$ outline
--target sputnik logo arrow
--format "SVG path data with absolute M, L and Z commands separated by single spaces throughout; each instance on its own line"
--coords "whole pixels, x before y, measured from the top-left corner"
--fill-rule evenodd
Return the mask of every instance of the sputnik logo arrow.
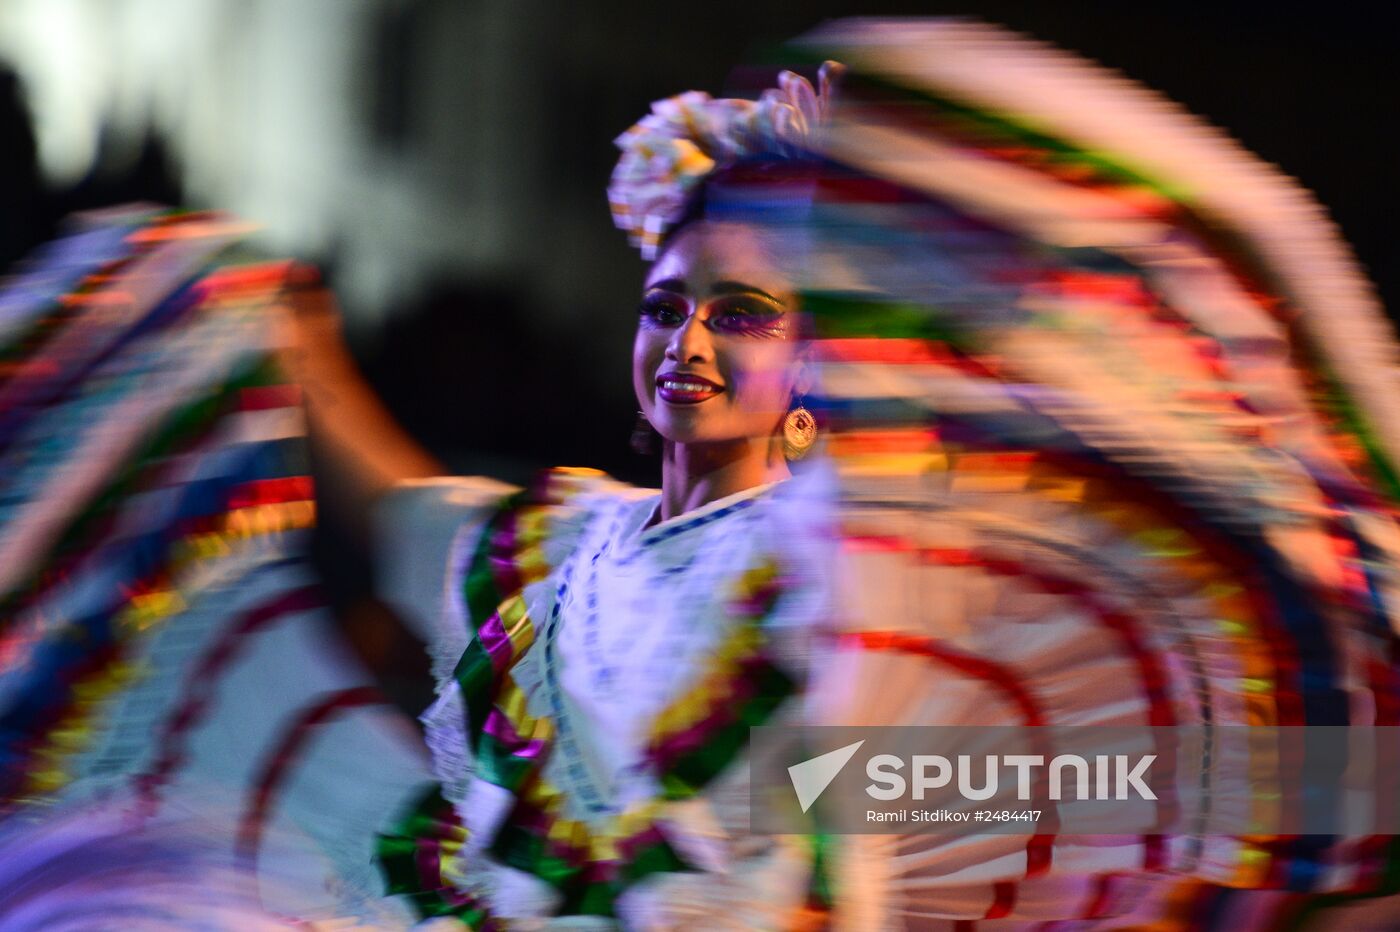
M 847 764 L 864 742 L 864 739 L 789 767 L 788 772 L 802 810 L 804 814 Z

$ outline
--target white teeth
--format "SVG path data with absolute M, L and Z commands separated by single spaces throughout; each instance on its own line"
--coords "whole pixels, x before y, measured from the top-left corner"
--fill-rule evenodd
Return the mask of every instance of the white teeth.
M 710 385 L 699 383 L 686 382 L 667 380 L 662 380 L 662 387 L 674 391 L 699 392 L 707 391 L 713 389 Z

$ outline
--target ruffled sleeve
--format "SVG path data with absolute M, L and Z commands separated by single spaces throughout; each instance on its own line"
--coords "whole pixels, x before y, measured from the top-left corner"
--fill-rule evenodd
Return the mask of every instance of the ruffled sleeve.
M 380 597 L 395 609 L 428 648 L 439 685 L 466 647 L 471 631 L 450 582 L 461 577 L 461 568 L 474 549 L 482 529 L 502 500 L 515 490 L 512 486 L 483 477 L 445 477 L 401 482 L 392 488 L 376 505 L 373 517 L 376 584 Z

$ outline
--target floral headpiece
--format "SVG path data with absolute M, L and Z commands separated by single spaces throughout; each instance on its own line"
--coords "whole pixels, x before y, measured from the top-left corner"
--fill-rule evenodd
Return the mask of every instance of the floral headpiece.
M 792 159 L 815 149 L 816 134 L 829 117 L 832 85 L 842 67 L 833 61 L 822 64 L 816 90 L 808 80 L 787 70 L 778 75 L 778 87 L 765 91 L 758 100 L 714 99 L 704 92 L 693 91 L 655 102 L 651 113 L 614 140 L 623 153 L 612 175 L 607 193 L 614 220 L 648 261 L 655 258 L 666 231 L 684 216 L 691 197 L 707 176 L 746 157 L 766 155 Z

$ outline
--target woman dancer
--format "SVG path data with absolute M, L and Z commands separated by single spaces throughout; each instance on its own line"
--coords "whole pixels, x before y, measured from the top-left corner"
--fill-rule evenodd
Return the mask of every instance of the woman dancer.
M 413 824 L 438 827 L 436 848 L 418 831 L 387 839 L 381 855 L 395 885 L 428 912 L 469 917 L 616 916 L 639 927 L 783 927 L 828 909 L 836 928 L 938 928 L 965 920 L 1118 920 L 1126 913 L 1192 928 L 1204 909 L 1237 926 L 1266 926 L 1316 908 L 1296 892 L 1372 893 L 1390 855 L 1378 819 L 1326 838 L 1274 838 L 1211 827 L 1207 808 L 1136 835 L 1069 835 L 1052 813 L 1032 835 L 751 836 L 740 736 L 765 721 L 847 724 L 1248 726 L 1387 723 L 1396 670 L 1385 659 L 1393 608 L 1381 597 L 1396 554 L 1392 511 L 1367 489 L 1388 489 L 1397 424 L 1382 375 L 1389 341 L 1346 253 L 1291 184 L 1188 116 L 1076 59 L 974 23 L 837 23 L 798 44 L 803 55 L 835 55 L 853 66 L 844 105 L 791 74 L 755 104 L 688 94 L 662 102 L 627 135 L 610 193 L 615 217 L 650 259 L 632 373 L 643 415 L 664 439 L 661 493 L 620 488 L 595 475 L 558 471 L 501 510 L 481 509 L 502 492 L 477 481 L 433 483 L 393 491 L 382 513 L 400 604 L 434 620 L 442 695 L 426 718 L 442 784 Z M 788 480 L 777 447 L 810 423 L 799 395 L 819 388 L 840 490 L 821 468 Z M 1231 775 L 1220 760 L 1177 758 L 1226 798 Z M 1340 421 L 1322 384 L 1350 399 Z M 1330 328 L 1310 323 L 1325 305 Z
M 5 430 L 78 462 L 84 484 L 49 483 L 46 458 L 25 460 L 5 529 L 17 622 L 6 631 L 7 785 L 20 803 L 126 785 L 145 813 L 220 770 L 239 788 L 238 856 L 267 864 L 272 821 L 291 816 L 330 855 L 345 886 L 302 885 L 345 901 L 369 891 L 368 837 L 379 827 L 378 868 L 422 916 L 567 927 L 778 928 L 829 919 L 836 929 L 939 928 L 970 920 L 1120 922 L 1127 913 L 1182 925 L 1268 926 L 1347 896 L 1394 892 L 1381 819 L 1328 836 L 1244 835 L 1178 819 L 1129 835 L 1068 835 L 1053 812 L 1028 835 L 777 836 L 750 831 L 745 738 L 754 723 L 1046 725 L 1394 724 L 1400 691 L 1392 657 L 1396 415 L 1386 367 L 1393 346 L 1342 247 L 1293 185 L 1163 102 L 1073 58 L 974 23 L 838 23 L 795 48 L 852 65 L 844 106 L 792 75 L 756 103 L 682 94 L 626 134 L 612 192 L 614 214 L 654 261 L 641 300 L 633 375 L 643 417 L 663 440 L 663 490 L 633 490 L 585 470 L 554 470 L 524 491 L 479 479 L 405 481 L 435 470 L 315 355 L 326 297 L 305 292 L 304 355 L 288 354 L 350 491 L 376 501 L 386 591 L 433 647 L 440 695 L 425 717 L 437 786 L 388 830 L 416 767 L 364 714 L 379 702 L 314 632 L 315 595 L 278 536 L 311 520 L 291 423 L 296 393 L 196 355 L 255 341 L 180 340 L 189 321 L 262 321 L 263 277 L 234 274 L 184 290 L 223 233 L 198 217 L 115 230 L 80 277 L 61 250 L 58 276 L 7 304 L 5 325 L 42 358 L 6 384 Z M 65 434 L 74 421 L 96 449 L 121 452 L 140 415 L 169 427 L 105 474 Z M 1176 769 L 1216 791 L 1228 784 L 1228 760 L 1176 757 Z M 817 408 L 834 468 L 789 466 L 809 440 Z M 169 357 L 182 380 L 145 377 Z M 84 300 L 49 307 L 69 287 Z
M 793 73 L 784 75 L 782 93 L 733 110 L 730 123 L 713 129 L 735 158 L 676 204 L 688 215 L 652 232 L 652 263 L 640 301 L 632 364 L 641 435 L 659 434 L 663 472 L 660 492 L 630 488 L 586 470 L 557 470 L 502 502 L 500 488 L 478 479 L 399 484 L 380 505 L 380 551 L 389 565 L 390 597 L 421 624 L 437 659 L 441 696 L 424 718 L 443 789 L 424 803 L 440 822 L 458 815 L 467 837 L 458 850 L 442 850 L 439 875 L 423 883 L 420 836 L 385 840 L 384 863 L 395 884 L 433 907 L 487 918 L 620 917 L 641 926 L 712 922 L 722 901 L 732 928 L 780 928 L 805 906 L 811 881 L 811 853 L 803 842 L 742 837 L 734 823 L 736 790 L 748 727 L 768 721 L 806 678 L 804 640 L 829 611 L 831 493 L 819 468 L 795 478 L 790 464 L 813 446 L 817 425 L 801 399 L 810 388 L 795 270 L 767 225 L 745 221 L 744 191 L 757 179 L 800 200 L 809 190 L 779 148 L 801 144 L 800 126 L 820 120 L 829 91 L 824 71 L 820 94 Z M 613 186 L 619 212 L 635 197 L 624 161 Z

